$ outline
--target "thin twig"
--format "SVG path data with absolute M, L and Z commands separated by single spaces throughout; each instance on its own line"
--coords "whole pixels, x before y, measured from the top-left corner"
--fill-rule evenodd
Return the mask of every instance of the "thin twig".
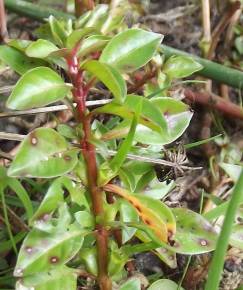
M 69 109 L 67 105 L 55 105 L 57 106 L 43 107 L 34 109 L 18 111 L 12 111 L 4 112 L 0 113 L 0 118 L 17 117 L 15 116 L 30 115 L 34 114 L 45 113 L 54 112 L 67 110 Z M 87 107 L 98 106 L 106 104 L 112 101 L 111 99 L 103 99 L 105 100 L 101 100 L 87 101 L 86 103 Z
M 141 156 L 133 154 L 127 154 L 127 159 L 134 160 L 135 160 L 148 163 L 164 165 L 164 166 L 180 168 L 186 170 L 198 170 L 203 168 L 201 167 L 193 167 L 187 166 L 161 159 L 157 159 L 148 157 Z M 27 135 L 14 134 L 12 133 L 0 132 L 0 139 L 6 140 L 19 141 L 23 141 Z M 113 150 L 107 150 L 107 154 L 111 155 L 109 156 L 114 156 L 116 153 L 117 155 L 117 151 Z M 97 148 L 97 152 L 100 152 L 99 148 L 98 150 Z

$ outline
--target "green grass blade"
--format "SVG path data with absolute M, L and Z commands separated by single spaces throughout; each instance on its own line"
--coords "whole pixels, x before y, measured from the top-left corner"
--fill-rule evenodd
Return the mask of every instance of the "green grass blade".
M 229 203 L 224 221 L 220 235 L 218 240 L 216 249 L 213 258 L 209 271 L 209 273 L 206 285 L 205 290 L 214 290 L 218 289 L 224 264 L 224 260 L 227 249 L 232 228 L 237 209 L 242 199 L 241 195 L 243 194 L 243 169 L 233 191 L 231 199 Z

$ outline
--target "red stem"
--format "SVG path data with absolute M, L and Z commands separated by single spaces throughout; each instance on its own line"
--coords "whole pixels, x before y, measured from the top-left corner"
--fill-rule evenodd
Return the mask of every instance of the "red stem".
M 93 209 L 93 212 L 96 218 L 100 217 L 104 214 L 103 205 L 102 189 L 98 187 L 97 182 L 98 172 L 96 160 L 95 146 L 88 141 L 91 139 L 91 120 L 86 115 L 86 99 L 88 92 L 89 86 L 84 87 L 83 78 L 83 71 L 79 70 L 78 60 L 76 55 L 77 47 L 73 51 L 71 56 L 67 58 L 67 62 L 69 70 L 69 74 L 73 85 L 73 89 L 72 91 L 75 103 L 77 103 L 78 119 L 83 125 L 84 137 L 80 140 L 80 144 L 83 154 L 86 165 L 88 183 L 88 187 L 91 197 Z M 97 223 L 96 226 L 97 233 L 96 237 L 98 254 L 98 266 L 99 270 L 98 279 L 99 285 L 101 290 L 111 290 L 111 282 L 108 276 L 108 236 L 109 234 L 105 227 L 101 224 Z
M 7 24 L 6 15 L 4 4 L 4 1 L 2 0 L 0 0 L 0 41 L 6 42 L 6 41 L 8 38 Z

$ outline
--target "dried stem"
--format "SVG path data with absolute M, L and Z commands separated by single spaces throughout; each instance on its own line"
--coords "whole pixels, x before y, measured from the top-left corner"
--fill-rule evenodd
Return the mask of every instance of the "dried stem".
M 214 30 L 212 34 L 212 40 L 207 56 L 208 59 L 212 59 L 216 48 L 217 46 L 221 35 L 227 26 L 230 22 L 232 18 L 235 14 L 240 8 L 241 7 L 241 3 L 240 1 L 236 1 L 232 3 L 223 16 Z

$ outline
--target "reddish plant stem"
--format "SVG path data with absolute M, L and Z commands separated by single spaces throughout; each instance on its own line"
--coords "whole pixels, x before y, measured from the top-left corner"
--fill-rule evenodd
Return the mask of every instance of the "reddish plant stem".
M 86 165 L 88 183 L 88 187 L 91 197 L 93 209 L 93 212 L 96 218 L 101 217 L 102 221 L 102 216 L 104 212 L 103 208 L 103 204 L 102 189 L 98 187 L 97 182 L 98 173 L 96 159 L 96 155 L 95 146 L 89 141 L 91 138 L 91 119 L 86 117 L 86 99 L 88 92 L 89 86 L 84 87 L 83 78 L 83 72 L 79 70 L 78 60 L 76 56 L 77 47 L 75 48 L 71 56 L 67 58 L 67 62 L 69 69 L 69 73 L 73 86 L 72 94 L 73 93 L 74 100 L 77 104 L 78 117 L 78 121 L 82 122 L 84 135 L 80 142 L 81 147 Z M 96 226 L 97 235 L 96 235 L 98 258 L 98 266 L 99 270 L 98 279 L 99 285 L 101 290 L 111 290 L 111 282 L 108 276 L 108 236 L 109 234 L 105 227 L 101 224 L 97 223 Z
M 92 10 L 93 9 L 95 5 L 94 0 L 75 0 L 75 11 L 76 17 L 77 17 L 81 16 L 84 12 L 88 10 Z
M 235 104 L 220 97 L 216 95 L 207 93 L 199 92 L 195 92 L 189 89 L 185 89 L 184 93 L 186 98 L 187 99 L 192 102 L 194 102 L 217 110 L 223 114 L 224 114 L 230 117 L 237 118 L 243 120 L 243 109 Z
M 7 24 L 6 15 L 4 4 L 4 1 L 2 0 L 0 0 L 0 41 L 6 42 L 8 38 Z
M 148 81 L 152 79 L 157 75 L 157 71 L 156 70 L 152 70 L 150 71 L 143 76 L 142 77 L 139 81 L 137 81 L 135 85 L 131 86 L 128 89 L 128 91 L 131 95 L 131 93 L 135 93 L 136 92 L 144 86 Z

